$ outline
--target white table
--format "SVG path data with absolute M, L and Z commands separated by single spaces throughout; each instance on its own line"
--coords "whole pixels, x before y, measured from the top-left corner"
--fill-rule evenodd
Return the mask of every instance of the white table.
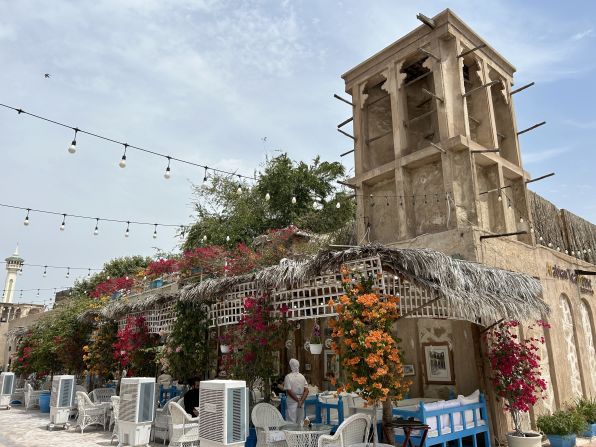
M 286 436 L 286 440 L 288 447 L 317 447 L 318 443 L 318 438 L 323 435 L 329 434 L 333 428 L 331 425 L 321 424 L 314 424 L 310 427 L 296 424 L 282 426 L 281 428 Z

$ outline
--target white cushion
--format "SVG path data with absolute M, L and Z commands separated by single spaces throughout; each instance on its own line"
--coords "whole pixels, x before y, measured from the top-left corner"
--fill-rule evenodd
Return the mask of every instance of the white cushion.
M 484 420 L 479 419 L 478 418 L 476 427 L 478 427 L 486 425 L 486 421 Z M 463 430 L 463 426 L 461 425 L 455 425 L 454 428 L 456 432 L 459 431 Z M 473 423 L 474 422 L 470 423 L 466 423 L 466 429 L 470 429 L 475 427 Z
M 271 443 L 275 442 L 284 441 L 285 439 L 285 435 L 283 431 L 279 430 L 269 430 L 267 433 L 267 443 Z
M 468 396 L 459 395 L 458 398 L 462 406 L 470 404 L 479 403 L 479 394 L 481 393 L 477 390 Z M 473 423 L 474 418 L 472 410 L 467 410 L 464 415 L 466 424 Z M 479 408 L 476 411 L 476 420 L 480 420 L 481 417 Z
M 459 399 L 455 399 L 444 402 L 443 409 L 454 408 L 462 406 Z M 445 427 L 450 428 L 451 424 L 450 423 L 450 414 L 445 414 L 441 416 L 441 425 L 444 429 Z M 461 425 L 462 423 L 461 412 L 452 413 L 454 426 Z
M 438 401 L 436 402 L 423 404 L 425 411 L 435 411 L 443 409 L 444 401 Z M 436 420 L 442 418 L 439 416 L 432 416 L 425 419 L 427 420 L 424 422 L 429 426 L 431 430 L 436 430 L 438 425 Z

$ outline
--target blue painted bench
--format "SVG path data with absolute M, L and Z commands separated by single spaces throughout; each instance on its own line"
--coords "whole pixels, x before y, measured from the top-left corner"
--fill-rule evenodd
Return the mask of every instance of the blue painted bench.
M 179 390 L 176 386 L 172 385 L 172 386 L 168 388 L 164 388 L 164 386 L 163 385 L 159 385 L 159 402 L 161 407 L 163 407 L 167 401 L 171 399 L 180 395 L 181 394 L 181 390 Z
M 444 447 L 451 441 L 457 442 L 457 447 L 462 447 L 463 438 L 471 437 L 473 447 L 478 445 L 477 435 L 483 436 L 484 447 L 491 447 L 488 414 L 484 395 L 480 394 L 477 403 L 466 403 L 462 406 L 458 399 L 431 404 L 420 402 L 417 406 L 393 408 L 393 415 L 404 419 L 413 418 L 431 426 L 424 444 L 420 446 L 421 432 L 412 432 L 410 439 L 414 445 L 422 447 L 437 445 Z M 405 436 L 402 429 L 395 429 L 395 436 L 396 445 L 404 444 Z

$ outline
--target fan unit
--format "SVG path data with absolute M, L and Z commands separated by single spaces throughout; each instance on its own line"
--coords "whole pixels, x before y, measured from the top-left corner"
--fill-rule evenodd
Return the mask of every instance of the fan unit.
M 75 385 L 75 379 L 73 375 L 59 375 L 53 377 L 50 402 L 50 424 L 48 425 L 48 429 L 52 428 L 56 425 L 61 425 L 65 426 L 68 422 L 71 409 Z
M 119 436 L 120 444 L 126 444 L 132 446 L 148 445 L 149 441 L 154 414 L 155 398 L 155 378 L 123 378 L 121 382 L 120 394 L 119 423 Z
M 14 373 L 10 372 L 2 372 L 0 375 L 0 407 L 10 409 L 11 398 L 14 389 L 15 377 Z
M 249 430 L 248 413 L 248 392 L 245 381 L 225 380 L 212 380 L 200 382 L 199 419 L 199 439 L 202 447 L 221 446 L 235 446 L 244 445 Z

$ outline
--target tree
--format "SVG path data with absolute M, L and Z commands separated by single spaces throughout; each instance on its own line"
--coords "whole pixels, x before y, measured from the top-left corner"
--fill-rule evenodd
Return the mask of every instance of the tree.
M 286 153 L 265 161 L 263 172 L 259 173 L 256 183 L 251 188 L 245 181 L 228 176 L 214 174 L 210 182 L 195 188 L 195 207 L 197 222 L 190 228 L 183 246 L 184 251 L 190 250 L 205 242 L 209 244 L 228 245 L 242 242 L 250 245 L 253 239 L 271 229 L 283 228 L 293 224 L 302 229 L 318 233 L 328 233 L 338 231 L 354 218 L 355 205 L 349 194 L 336 182 L 345 176 L 345 168 L 338 162 L 322 162 L 318 156 L 311 164 L 291 160 Z
M 373 427 L 376 427 L 376 408 L 380 402 L 383 406 L 383 427 L 388 439 L 392 439 L 393 433 L 388 427 L 392 417 L 391 399 L 399 400 L 411 383 L 404 376 L 399 345 L 400 340 L 392 335 L 392 327 L 395 321 L 399 319 L 398 297 L 378 294 L 372 277 L 366 278 L 361 275 L 359 279 L 344 266 L 341 271 L 345 294 L 340 297 L 337 304 L 331 299 L 328 303 L 338 315 L 338 320 L 330 320 L 329 324 L 333 329 L 333 337 L 340 342 L 333 342 L 332 347 L 336 353 L 342 357 L 345 374 L 344 389 L 348 392 L 357 392 L 373 406 Z M 377 445 L 377 430 L 374 429 L 374 444 Z

